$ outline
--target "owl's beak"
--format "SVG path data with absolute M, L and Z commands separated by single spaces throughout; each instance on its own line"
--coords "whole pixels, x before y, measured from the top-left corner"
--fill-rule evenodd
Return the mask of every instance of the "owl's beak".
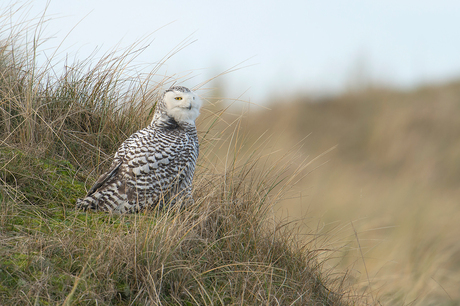
M 192 104 L 191 103 L 186 106 L 180 106 L 180 108 L 190 110 L 192 109 Z

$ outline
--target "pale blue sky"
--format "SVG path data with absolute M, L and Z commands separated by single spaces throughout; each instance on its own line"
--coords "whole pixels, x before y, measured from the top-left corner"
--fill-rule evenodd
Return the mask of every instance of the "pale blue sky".
M 183 85 L 193 86 L 225 69 L 247 60 L 244 65 L 253 65 L 227 75 L 224 79 L 229 85 L 229 96 L 234 97 L 245 92 L 243 97 L 259 104 L 273 93 L 280 95 L 298 92 L 309 92 L 340 91 L 347 87 L 354 75 L 359 74 L 359 67 L 364 68 L 364 75 L 382 82 L 402 87 L 408 87 L 433 81 L 438 82 L 460 76 L 460 0 L 426 0 L 348 0 L 306 0 L 302 1 L 236 0 L 229 1 L 189 0 L 150 1 L 146 0 L 51 0 L 46 14 L 51 18 L 43 36 L 54 36 L 45 46 L 57 46 L 69 34 L 60 50 L 82 59 L 99 46 L 102 53 L 112 49 L 119 43 L 121 47 L 127 46 L 152 33 L 153 43 L 136 61 L 146 63 L 155 63 L 187 37 L 196 41 L 170 59 L 162 72 L 172 74 L 193 70 L 195 77 Z M 30 16 L 39 15 L 45 8 L 47 0 L 33 0 L 30 9 Z

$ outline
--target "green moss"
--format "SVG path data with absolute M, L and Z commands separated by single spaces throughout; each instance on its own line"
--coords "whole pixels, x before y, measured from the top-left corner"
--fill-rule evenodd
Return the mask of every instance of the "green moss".
M 73 206 L 77 198 L 85 194 L 85 185 L 82 176 L 78 175 L 72 164 L 69 161 L 50 158 L 39 158 L 17 149 L 2 147 L 0 150 L 0 177 L 6 185 L 18 191 L 30 204 L 43 205 L 50 207 L 63 206 Z M 2 198 L 7 195 L 3 192 Z
M 27 281 L 23 278 L 27 278 L 28 271 L 30 264 L 30 258 L 28 255 L 19 253 L 15 253 L 11 254 L 1 254 L 2 258 L 0 261 L 0 293 L 9 295 L 13 289 L 23 286 Z

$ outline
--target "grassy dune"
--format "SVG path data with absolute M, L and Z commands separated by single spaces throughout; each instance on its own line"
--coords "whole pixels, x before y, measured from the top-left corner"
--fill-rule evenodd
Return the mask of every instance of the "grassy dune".
M 98 213 L 82 213 L 74 210 L 75 202 L 107 166 L 111 156 L 123 140 L 150 120 L 155 102 L 163 87 L 169 87 L 168 80 L 153 84 L 151 76 L 128 75 L 131 50 L 110 54 L 94 63 L 91 58 L 76 64 L 65 63 L 62 74 L 52 65 L 36 66 L 36 45 L 28 44 L 25 38 L 28 28 L 23 31 L 13 27 L 3 31 L 0 45 L 0 304 L 8 305 L 350 305 L 365 302 L 365 298 L 354 295 L 345 276 L 325 267 L 325 261 L 318 256 L 327 252 L 321 243 L 322 238 L 312 231 L 308 239 L 299 239 L 289 224 L 275 219 L 273 209 L 290 185 L 301 174 L 302 167 L 287 176 L 284 168 L 267 164 L 266 158 L 255 147 L 246 154 L 240 153 L 238 119 L 232 125 L 220 120 L 221 111 L 205 109 L 198 125 L 202 147 L 194 188 L 195 205 L 183 210 L 159 211 L 147 214 L 120 216 Z M 227 138 L 217 126 L 236 131 Z
M 291 193 L 291 198 L 278 203 L 283 215 L 304 216 L 304 228 L 321 228 L 327 231 L 334 229 L 338 244 L 347 243 L 347 247 L 336 253 L 335 263 L 340 267 L 349 267 L 351 275 L 364 291 L 378 297 L 381 303 L 391 305 L 460 305 L 460 263 L 459 259 L 460 237 L 459 183 L 460 179 L 460 83 L 454 82 L 449 84 L 428 86 L 411 91 L 372 89 L 319 100 L 306 97 L 294 98 L 288 101 L 275 100 L 268 111 L 253 112 L 242 124 L 254 140 L 262 132 L 272 135 L 271 151 L 296 145 L 306 136 L 299 151 L 298 163 L 308 156 L 316 156 L 332 147 L 338 146 L 316 162 L 319 168 L 305 178 Z

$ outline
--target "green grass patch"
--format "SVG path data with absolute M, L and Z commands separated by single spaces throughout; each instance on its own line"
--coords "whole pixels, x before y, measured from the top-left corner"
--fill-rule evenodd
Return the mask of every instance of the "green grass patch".
M 84 178 L 78 174 L 74 167 L 69 161 L 52 158 L 40 158 L 20 150 L 6 147 L 0 147 L 0 181 L 11 188 L 5 188 L 2 193 L 2 198 L 20 198 L 25 199 L 28 203 L 38 205 L 46 205 L 50 207 L 65 205 L 69 207 L 73 205 L 78 197 L 81 197 L 85 192 Z

